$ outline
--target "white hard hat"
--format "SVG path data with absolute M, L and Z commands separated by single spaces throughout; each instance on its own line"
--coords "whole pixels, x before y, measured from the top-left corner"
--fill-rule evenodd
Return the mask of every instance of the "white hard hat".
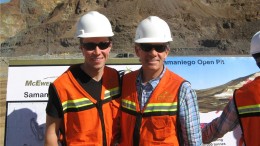
M 252 37 L 251 41 L 250 52 L 251 55 L 254 54 L 260 53 L 260 31 L 259 31 Z
M 167 42 L 172 41 L 171 32 L 169 27 L 167 23 L 163 20 L 156 16 L 149 16 L 149 17 L 141 21 L 138 26 L 136 31 L 135 40 L 136 43 L 145 43 L 162 42 Z
M 77 29 L 76 36 L 80 38 L 99 37 L 110 37 L 114 35 L 111 25 L 107 17 L 100 13 L 96 11 L 91 11 L 81 17 L 77 25 Z

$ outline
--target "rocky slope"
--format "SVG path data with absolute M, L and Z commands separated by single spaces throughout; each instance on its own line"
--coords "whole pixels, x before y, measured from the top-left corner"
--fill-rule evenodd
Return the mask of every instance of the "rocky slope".
M 260 76 L 260 72 L 258 72 L 254 73 L 254 74 L 243 77 L 238 78 L 231 81 L 225 84 L 215 87 L 207 89 L 200 90 L 196 90 L 196 91 L 198 98 L 199 107 L 201 112 L 222 111 L 228 102 L 233 96 L 233 94 L 235 90 L 252 81 L 257 77 Z
M 96 10 L 106 15 L 111 21 L 115 33 L 114 40 L 114 47 L 113 51 L 117 53 L 124 52 L 133 52 L 133 40 L 136 27 L 140 21 L 150 15 L 155 15 L 160 17 L 167 21 L 170 26 L 174 40 L 171 44 L 171 48 L 172 55 L 247 55 L 249 52 L 250 40 L 253 34 L 260 30 L 260 0 L 181 0 L 179 1 L 167 0 L 97 0 L 93 1 L 89 0 L 13 0 L 9 3 L 0 5 L 1 9 L 1 26 L 0 28 L 1 56 L 13 56 L 57 54 L 62 54 L 66 53 L 71 54 L 79 52 L 78 45 L 78 40 L 74 37 L 76 23 L 80 16 L 91 10 Z

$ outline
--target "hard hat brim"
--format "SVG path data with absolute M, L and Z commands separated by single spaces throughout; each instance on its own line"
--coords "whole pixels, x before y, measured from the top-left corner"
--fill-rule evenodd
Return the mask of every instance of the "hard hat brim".
M 78 35 L 77 33 L 76 37 L 81 38 L 86 38 L 101 37 L 110 37 L 114 36 L 114 33 L 111 32 L 110 34 L 106 34 L 100 33 L 101 34 L 95 33 L 86 33 Z
M 135 43 L 164 43 L 168 42 L 173 41 L 172 38 L 165 39 L 155 38 L 140 38 L 142 39 L 137 39 L 136 38 Z

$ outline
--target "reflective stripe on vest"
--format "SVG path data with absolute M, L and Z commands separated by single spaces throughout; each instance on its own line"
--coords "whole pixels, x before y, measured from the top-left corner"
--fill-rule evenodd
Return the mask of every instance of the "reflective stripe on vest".
M 105 93 L 104 101 L 105 100 L 109 98 L 120 94 L 119 87 L 116 87 L 109 90 L 106 90 Z
M 147 106 L 144 112 L 144 113 L 153 112 L 162 112 L 171 111 L 175 111 L 176 113 L 177 109 L 177 102 L 172 102 L 174 103 L 151 103 L 147 104 Z
M 144 111 L 144 114 L 147 113 L 165 112 L 176 112 L 177 110 L 177 102 L 172 102 L 174 103 L 148 103 L 147 106 Z M 136 111 L 136 103 L 134 102 L 123 99 L 122 102 L 122 107 L 131 111 L 137 112 Z
M 95 107 L 95 104 L 88 99 L 89 98 L 84 97 L 82 98 L 73 100 L 69 100 L 62 103 L 62 105 L 64 113 L 69 112 L 73 112 L 80 111 L 88 109 Z M 105 102 L 107 101 L 111 101 L 112 99 L 112 97 L 119 95 L 119 87 L 115 87 L 117 88 L 113 88 L 109 90 L 106 90 L 105 92 L 105 96 L 103 101 Z
M 88 99 L 86 98 L 80 98 L 82 99 L 70 100 L 66 101 L 62 103 L 62 105 L 64 113 L 66 113 L 68 111 L 73 111 L 73 109 L 79 109 L 84 107 L 86 108 L 91 106 L 92 105 L 94 104 Z M 75 110 L 78 111 L 80 110 Z
M 254 105 L 244 106 L 238 107 L 238 112 L 240 116 L 251 114 L 260 113 L 260 104 L 258 104 Z

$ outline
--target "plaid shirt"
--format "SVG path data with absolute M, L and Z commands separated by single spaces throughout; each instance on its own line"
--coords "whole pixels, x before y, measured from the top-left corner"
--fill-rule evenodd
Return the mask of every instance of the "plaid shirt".
M 202 144 L 199 113 L 197 101 L 197 96 L 195 92 L 191 87 L 190 83 L 189 82 L 185 82 L 182 86 L 180 91 L 180 95 L 179 99 L 180 107 L 179 113 L 180 117 L 179 118 L 180 120 L 182 133 L 183 143 L 188 146 L 201 146 Z M 136 83 L 137 89 L 139 96 L 139 101 L 141 109 L 146 105 L 148 101 L 153 90 L 155 89 L 166 70 L 165 66 L 164 69 L 160 76 L 152 80 L 151 80 L 144 85 L 142 82 L 141 78 L 142 68 L 140 74 L 138 75 Z
M 203 127 L 202 132 L 203 143 L 209 143 L 216 140 L 217 139 L 222 137 L 228 132 L 233 130 L 239 125 L 239 121 L 235 106 L 233 98 L 232 100 L 230 100 L 224 109 L 220 117 L 216 118 L 212 121 Z

